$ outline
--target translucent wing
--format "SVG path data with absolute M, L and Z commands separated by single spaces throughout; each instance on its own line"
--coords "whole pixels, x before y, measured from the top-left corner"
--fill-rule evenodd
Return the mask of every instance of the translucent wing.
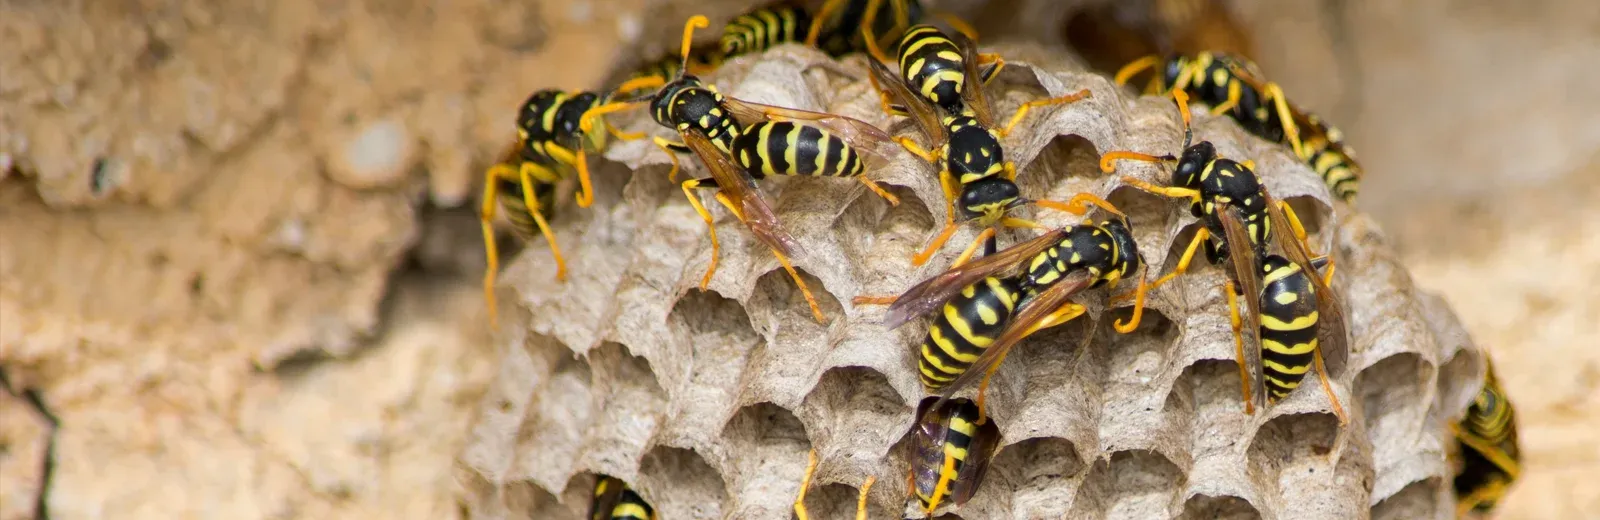
M 999 361 L 1009 349 L 1036 331 L 1035 326 L 1067 302 L 1072 296 L 1088 287 L 1094 278 L 1085 270 L 1077 270 L 1067 275 L 1024 305 L 1000 334 L 973 363 L 970 367 L 942 390 L 939 405 L 961 388 L 983 378 L 990 367 Z
M 909 89 L 904 80 L 877 59 L 867 58 L 875 84 L 887 91 L 890 100 L 904 108 L 910 117 L 935 146 L 945 141 L 945 129 L 935 107 Z
M 978 63 L 979 54 L 976 43 L 962 33 L 958 32 L 951 35 L 951 39 L 962 52 L 965 79 L 963 90 L 961 94 L 965 105 L 974 112 L 976 118 L 985 128 L 995 128 L 995 122 L 985 94 Z
M 887 164 L 898 145 L 887 132 L 865 121 L 836 114 L 808 111 L 750 102 L 724 96 L 724 104 L 741 124 L 747 126 L 756 122 L 770 120 L 790 120 L 813 124 L 841 137 L 851 146 L 863 154 L 869 168 L 879 168 Z
M 914 483 L 925 494 L 931 494 L 938 480 L 944 459 L 944 446 L 949 430 L 945 426 L 951 414 L 951 407 L 935 406 L 937 399 L 924 399 L 918 408 L 917 417 L 915 449 L 911 461 Z
M 792 258 L 797 257 L 802 251 L 800 244 L 783 229 L 780 222 L 760 189 L 742 169 L 698 131 L 679 132 L 687 146 L 700 158 L 716 181 L 721 192 L 732 203 L 739 206 L 737 216 L 752 232 L 757 238 L 770 247 Z
M 958 506 L 966 503 L 977 491 L 986 473 L 989 461 L 998 445 L 1000 437 L 996 423 L 991 420 L 978 426 L 977 434 L 971 441 L 967 449 L 967 458 L 956 479 L 952 484 L 952 503 Z
M 1294 237 L 1288 220 L 1274 198 L 1263 187 L 1262 192 L 1265 196 L 1272 227 L 1277 229 L 1277 240 L 1289 259 L 1311 275 L 1318 301 L 1319 341 L 1317 349 L 1331 378 L 1336 377 L 1344 372 L 1348 358 L 1348 331 L 1341 300 L 1311 263 L 1311 255 L 1305 243 Z
M 891 329 L 896 328 L 913 318 L 934 311 L 968 285 L 1016 266 L 1035 257 L 1066 238 L 1066 229 L 1054 229 L 1040 236 L 943 272 L 916 285 L 904 292 L 888 307 L 883 324 Z
M 1259 337 L 1261 324 L 1260 295 L 1261 276 L 1260 269 L 1241 210 L 1225 203 L 1221 203 L 1215 208 L 1222 225 L 1232 267 L 1231 277 L 1238 285 L 1242 293 L 1241 297 L 1249 306 L 1248 333 L 1257 338 L 1255 343 L 1246 342 L 1243 349 L 1244 358 L 1239 362 L 1244 363 L 1251 378 L 1251 402 L 1258 407 L 1263 406 L 1265 398 Z

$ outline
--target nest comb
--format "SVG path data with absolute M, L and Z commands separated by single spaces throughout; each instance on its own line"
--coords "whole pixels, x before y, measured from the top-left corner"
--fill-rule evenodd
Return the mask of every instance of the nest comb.
M 811 448 L 822 458 L 807 504 L 814 518 L 851 518 L 859 484 L 873 474 L 869 515 L 881 519 L 904 512 L 906 461 L 914 410 L 923 396 L 912 348 L 926 331 L 921 320 L 892 332 L 879 325 L 883 308 L 849 305 L 858 294 L 894 294 L 945 268 L 977 229 L 962 230 L 926 267 L 912 268 L 908 260 L 942 224 L 944 208 L 935 168 L 907 153 L 870 176 L 890 186 L 903 202 L 893 208 L 855 182 L 837 179 L 774 179 L 763 183 L 781 219 L 807 251 L 796 262 L 831 322 L 819 325 L 774 257 L 726 212 L 714 208 L 723 244 L 720 267 L 706 292 L 696 288 L 711 253 L 703 223 L 667 177 L 667 158 L 645 140 L 615 144 L 596 165 L 596 204 L 586 211 L 564 202 L 554 226 L 572 269 L 569 281 L 556 282 L 547 246 L 536 240 L 507 268 L 501 293 L 503 320 L 500 370 L 459 464 L 464 504 L 474 518 L 581 518 L 596 473 L 627 480 L 665 519 L 788 518 Z M 1126 335 L 1112 332 L 1101 295 L 1082 297 L 1090 313 L 1020 343 L 996 374 L 988 404 L 1004 438 L 981 490 L 954 515 L 966 518 L 1438 518 L 1451 514 L 1444 420 L 1467 403 L 1482 373 L 1482 356 L 1441 301 L 1416 289 L 1372 220 L 1331 199 L 1318 177 L 1282 147 L 1247 135 L 1233 121 L 1197 112 L 1194 130 L 1228 157 L 1254 160 L 1264 185 L 1302 214 L 1317 250 L 1335 249 L 1339 263 L 1335 285 L 1347 303 L 1352 338 L 1349 370 L 1333 383 L 1352 420 L 1341 434 L 1320 385 L 1311 384 L 1254 417 L 1243 414 L 1220 267 L 1200 266 L 1152 294 L 1143 326 Z M 1061 200 L 1083 191 L 1109 199 L 1130 215 L 1141 253 L 1153 269 L 1170 270 L 1199 225 L 1185 205 L 1141 192 L 1098 170 L 1096 160 L 1108 150 L 1175 152 L 1183 137 L 1171 99 L 1133 95 L 1058 52 L 1023 44 L 985 47 L 1007 57 L 1008 66 L 989 90 L 998 116 L 1029 100 L 1090 89 L 1092 99 L 1036 111 L 1004 143 L 1025 196 Z M 741 100 L 854 116 L 901 135 L 917 135 L 911 124 L 883 115 L 860 56 L 836 62 L 810 49 L 790 45 L 732 61 L 706 79 Z M 1166 168 L 1123 162 L 1119 173 L 1165 185 Z M 670 136 L 640 112 L 612 118 L 621 127 Z M 1032 217 L 1054 227 L 1082 218 L 1038 210 Z M 1031 235 L 1001 232 L 1002 246 Z M 685 160 L 687 176 L 705 173 Z

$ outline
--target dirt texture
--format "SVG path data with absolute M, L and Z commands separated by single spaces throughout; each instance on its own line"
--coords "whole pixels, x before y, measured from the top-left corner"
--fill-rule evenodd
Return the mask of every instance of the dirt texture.
M 719 211 L 724 263 L 708 295 L 691 289 L 708 259 L 703 225 L 665 180 L 659 152 L 632 143 L 599 164 L 600 212 L 558 207 L 562 243 L 594 267 L 551 293 L 546 249 L 537 241 L 507 274 L 501 321 L 523 323 L 491 341 L 475 284 L 483 259 L 471 210 L 484 166 L 511 140 L 514 107 L 536 88 L 599 88 L 624 67 L 675 48 L 682 19 L 697 11 L 723 21 L 749 2 L 653 0 L 378 2 L 360 0 L 203 4 L 168 1 L 40 2 L 0 2 L 0 370 L 12 392 L 0 392 L 0 518 L 113 518 L 449 518 L 516 513 L 555 519 L 584 512 L 589 471 L 618 471 L 660 502 L 663 517 L 783 517 L 808 446 L 828 446 L 811 508 L 821 518 L 841 517 L 865 474 L 888 477 L 919 390 L 905 355 L 881 347 L 915 341 L 916 324 L 891 334 L 865 326 L 878 311 L 846 309 L 849 295 L 900 289 L 915 275 L 902 265 L 940 218 L 923 165 L 889 172 L 906 203 L 891 210 L 852 184 L 799 181 L 772 188 L 785 222 L 815 252 L 802 266 L 835 325 L 807 324 L 792 284 L 740 227 Z M 1600 105 L 1588 93 L 1600 55 L 1600 7 L 1568 0 L 1514 3 L 1230 0 L 1230 14 L 1250 27 L 1263 70 L 1344 130 L 1368 167 L 1360 207 L 1378 220 L 1347 219 L 1340 243 L 1397 251 L 1348 266 L 1388 274 L 1416 304 L 1404 313 L 1443 327 L 1405 333 L 1456 338 L 1435 292 L 1495 362 L 1517 409 L 1527 469 L 1496 518 L 1579 518 L 1600 507 L 1600 453 L 1587 438 L 1600 424 L 1597 301 L 1589 287 L 1600 264 L 1592 208 L 1600 169 Z M 1281 463 L 1245 447 L 1246 476 L 1225 481 L 1244 498 L 1195 491 L 1193 475 L 1239 454 L 1198 442 L 1218 416 L 1241 439 L 1297 435 L 1297 413 L 1243 421 L 1236 408 L 1169 422 L 1168 404 L 1188 406 L 1228 392 L 1229 361 L 1203 361 L 1175 374 L 1174 338 L 1227 330 L 1213 289 L 1164 291 L 1147 327 L 1111 342 L 1096 316 L 1019 347 L 993 388 L 1009 446 L 967 517 L 1044 511 L 1120 517 L 1158 510 L 1188 517 L 1276 515 L 1291 492 L 1337 497 L 1353 484 L 1314 477 L 1352 470 L 1378 475 L 1364 504 L 1325 503 L 1378 517 L 1415 518 L 1438 512 L 1440 481 L 1411 481 L 1438 468 L 1350 440 L 1309 478 L 1292 474 L 1307 458 Z M 1049 112 L 1086 138 L 1013 137 L 1026 191 L 1063 198 L 1078 189 L 1109 190 L 1089 167 L 1095 150 L 1146 131 L 1157 147 L 1174 144 L 1171 107 L 1149 99 L 1117 107 L 1101 82 L 1095 103 Z M 1471 376 L 1471 355 L 1370 357 L 1339 382 L 1361 432 L 1378 440 L 1443 419 L 1464 388 L 1418 384 L 1398 401 L 1434 400 L 1425 413 L 1378 414 L 1392 404 L 1361 391 L 1413 373 L 1444 380 Z M 987 42 L 1052 41 L 1076 1 L 928 1 L 976 21 Z M 796 80 L 772 100 L 828 108 L 863 89 L 791 59 L 735 66 Z M 1146 257 L 1170 259 L 1169 234 L 1193 220 L 1155 210 L 1156 201 L 1118 189 L 1113 200 L 1137 208 Z M 1006 108 L 1061 84 L 1024 70 L 1008 71 Z M 1019 60 L 1060 72 L 1080 66 L 1057 48 L 1015 47 Z M 1098 427 L 1041 417 L 1046 402 L 1101 419 Z M 873 489 L 875 516 L 895 509 L 897 486 L 890 477 Z M 1063 353 L 1097 386 L 1063 386 Z M 1231 150 L 1274 158 L 1273 146 L 1237 138 Z M 1321 393 L 1306 389 L 1278 409 L 1322 406 Z M 1202 133 L 1227 142 L 1230 122 L 1202 119 Z M 662 252 L 650 259 L 603 253 L 628 247 Z M 519 316 L 514 303 L 563 301 Z M 1412 438 L 1428 461 L 1439 438 Z M 645 298 L 652 304 L 620 311 L 615 302 Z M 782 341 L 815 358 L 769 350 Z M 664 500 L 663 488 L 705 500 Z M 1161 413 L 1118 408 L 1150 401 Z M 869 105 L 849 114 L 882 122 Z M 624 163 L 646 165 L 630 183 Z M 1145 432 L 1143 444 L 1108 441 Z M 1474 342 L 1437 342 L 1438 353 Z M 1210 313 L 1174 321 L 1196 305 Z

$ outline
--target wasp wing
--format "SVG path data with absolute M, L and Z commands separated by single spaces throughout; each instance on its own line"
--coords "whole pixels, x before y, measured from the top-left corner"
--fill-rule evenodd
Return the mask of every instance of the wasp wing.
M 886 90 L 890 100 L 904 108 L 906 112 L 928 138 L 933 147 L 946 140 L 944 126 L 936 108 L 925 99 L 912 92 L 902 78 L 877 59 L 867 59 L 874 83 L 881 89 Z
M 979 54 L 976 43 L 964 34 L 958 32 L 949 36 L 960 50 L 963 58 L 964 76 L 964 86 L 961 94 L 964 104 L 974 113 L 974 117 L 986 128 L 995 128 L 995 123 L 990 106 L 987 100 L 978 63 Z
M 754 184 L 750 176 L 697 130 L 679 132 L 684 141 L 707 167 L 721 192 L 731 204 L 737 205 L 736 217 L 747 226 L 758 239 L 778 252 L 793 258 L 802 252 L 801 246 L 783 227 L 760 188 Z
M 724 96 L 724 105 L 729 108 L 737 121 L 746 126 L 762 121 L 775 120 L 789 120 L 813 124 L 838 136 L 863 155 L 869 168 L 880 168 L 888 163 L 891 156 L 898 145 L 887 132 L 865 121 L 841 115 L 760 104 Z
M 1313 265 L 1311 255 L 1306 243 L 1294 237 L 1289 222 L 1276 201 L 1263 187 L 1262 192 L 1265 197 L 1272 228 L 1276 228 L 1276 240 L 1292 262 L 1296 263 L 1309 274 L 1315 288 L 1318 302 L 1319 340 L 1317 352 L 1321 357 L 1330 378 L 1336 377 L 1344 372 L 1348 358 L 1348 330 L 1341 300 Z
M 1024 262 L 1042 253 L 1065 238 L 1067 232 L 1062 229 L 1053 229 L 1045 234 L 943 272 L 912 287 L 903 293 L 888 307 L 883 323 L 891 329 L 896 328 L 913 318 L 933 311 L 941 306 L 958 292 L 971 284 Z
M 951 483 L 952 503 L 958 506 L 965 504 L 979 488 L 988 468 L 989 461 L 998 445 L 1000 437 L 997 425 L 994 421 L 986 421 L 980 425 L 976 425 L 978 429 L 967 448 L 967 457 L 955 480 Z
M 1257 338 L 1255 344 L 1245 343 L 1242 351 L 1244 359 L 1238 360 L 1244 364 L 1251 379 L 1251 396 L 1246 396 L 1254 406 L 1263 406 L 1265 401 L 1264 378 L 1259 335 L 1261 324 L 1261 268 L 1254 252 L 1241 210 L 1226 203 L 1219 203 L 1216 208 L 1218 218 L 1222 225 L 1232 267 L 1231 275 L 1249 308 L 1248 333 Z
M 1010 322 L 969 368 L 945 387 L 941 392 L 941 399 L 938 406 L 963 387 L 983 378 L 991 366 L 1000 361 L 1010 348 L 1037 331 L 1036 325 L 1067 302 L 1071 297 L 1089 286 L 1095 278 L 1085 270 L 1078 270 L 1067 275 L 1024 304 L 1019 312 L 1011 317 Z
M 911 470 L 913 477 L 913 485 L 925 495 L 931 495 L 939 479 L 945 458 L 944 447 L 948 437 L 947 423 L 952 413 L 951 407 L 935 405 L 938 400 L 924 399 L 917 411 L 918 422 L 915 427 L 914 451 L 911 455 Z

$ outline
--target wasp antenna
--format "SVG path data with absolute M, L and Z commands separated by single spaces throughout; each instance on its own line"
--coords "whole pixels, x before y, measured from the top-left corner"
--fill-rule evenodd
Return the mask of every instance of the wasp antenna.
M 1188 94 L 1181 89 L 1173 89 L 1172 96 L 1178 106 L 1182 120 L 1185 132 L 1185 139 L 1183 144 L 1183 148 L 1187 148 L 1192 144 L 1193 138 L 1193 132 L 1191 124 L 1191 116 L 1188 104 L 1189 98 Z
M 685 74 L 688 68 L 694 31 L 698 28 L 705 28 L 709 26 L 709 20 L 703 15 L 698 14 L 689 18 L 686 23 L 684 28 L 681 49 L 681 65 L 679 73 L 680 77 Z

